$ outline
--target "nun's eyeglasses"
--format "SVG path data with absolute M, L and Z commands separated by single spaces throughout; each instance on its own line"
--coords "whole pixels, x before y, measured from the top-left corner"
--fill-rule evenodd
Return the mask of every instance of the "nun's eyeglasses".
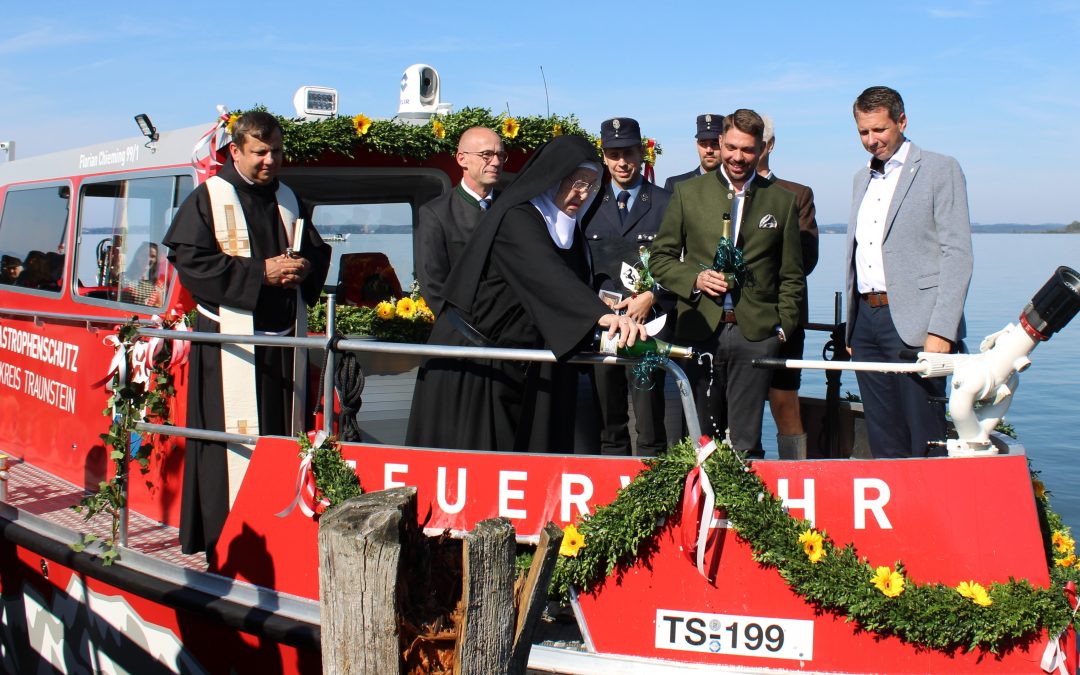
M 571 190 L 584 195 L 597 191 L 599 187 L 599 182 L 591 183 L 577 179 L 571 186 Z
M 489 150 L 483 151 L 461 151 L 463 154 L 476 155 L 482 158 L 485 164 L 489 164 L 496 156 L 501 162 L 505 162 L 508 156 L 507 152 L 503 151 L 499 151 L 497 152 Z

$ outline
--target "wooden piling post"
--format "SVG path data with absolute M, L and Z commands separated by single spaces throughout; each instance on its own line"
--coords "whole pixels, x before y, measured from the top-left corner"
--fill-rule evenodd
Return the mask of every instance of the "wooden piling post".
M 416 489 L 412 486 L 364 494 L 343 503 L 321 518 L 319 532 L 322 657 L 324 673 L 328 675 L 397 675 L 402 671 L 399 627 L 398 585 L 401 581 L 402 545 L 417 537 Z
M 505 675 L 509 673 L 515 626 L 514 590 L 516 541 L 514 528 L 507 519 L 497 518 L 479 522 L 475 529 L 464 537 L 463 556 L 463 584 L 462 603 L 464 610 L 455 655 L 454 675 L 481 673 L 493 675 Z
M 547 526 L 542 530 L 529 572 L 519 590 L 517 603 L 518 609 L 514 638 L 510 671 L 510 675 L 524 675 L 532 645 L 532 637 L 546 605 L 548 588 L 554 571 L 564 532 L 554 522 L 549 522 Z

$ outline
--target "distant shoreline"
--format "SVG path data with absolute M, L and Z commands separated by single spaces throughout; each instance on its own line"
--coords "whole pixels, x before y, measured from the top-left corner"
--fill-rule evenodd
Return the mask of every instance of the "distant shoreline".
M 1013 224 L 972 224 L 972 234 L 1080 234 L 1080 228 L 1075 221 L 1072 225 L 1058 224 L 1043 224 L 1035 225 Z M 823 234 L 847 234 L 847 224 L 831 224 L 829 225 L 819 225 L 819 232 Z

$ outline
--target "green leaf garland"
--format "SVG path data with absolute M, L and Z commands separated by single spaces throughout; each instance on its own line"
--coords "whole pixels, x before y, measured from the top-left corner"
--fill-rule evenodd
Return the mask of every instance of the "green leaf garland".
M 750 545 L 755 561 L 776 569 L 792 590 L 818 610 L 845 617 L 863 630 L 896 637 L 908 643 L 945 652 L 961 649 L 999 653 L 1017 644 L 1036 640 L 1044 627 L 1052 637 L 1070 625 L 1072 614 L 1063 591 L 1067 581 L 1080 582 L 1072 541 L 1058 516 L 1050 509 L 1046 492 L 1035 482 L 1036 498 L 1046 544 L 1052 586 L 1039 589 L 1023 578 L 990 584 L 987 590 L 993 604 L 983 608 L 959 593 L 956 588 L 935 583 L 919 585 L 905 578 L 903 592 L 896 597 L 888 597 L 871 583 L 876 568 L 865 558 L 860 558 L 852 543 L 840 547 L 821 532 L 825 553 L 818 563 L 811 562 L 798 537 L 811 528 L 808 521 L 789 516 L 781 502 L 735 452 L 725 446 L 706 460 L 705 469 L 716 493 L 717 507 L 724 509 L 736 534 Z M 688 439 L 670 448 L 666 454 L 646 460 L 646 469 L 617 494 L 616 500 L 581 518 L 577 526 L 586 540 L 576 557 L 560 557 L 553 579 L 553 590 L 564 595 L 571 586 L 587 591 L 612 573 L 628 571 L 642 555 L 646 557 L 656 530 L 680 505 L 685 477 L 695 464 L 695 450 Z M 903 562 L 895 561 L 895 570 L 903 575 Z M 1059 533 L 1056 547 L 1050 543 L 1054 532 Z

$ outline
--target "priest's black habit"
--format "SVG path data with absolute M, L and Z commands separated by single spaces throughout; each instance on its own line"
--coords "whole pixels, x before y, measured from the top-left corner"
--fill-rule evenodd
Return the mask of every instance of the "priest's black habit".
M 571 174 L 583 161 L 597 162 L 596 148 L 580 136 L 561 136 L 540 147 L 481 222 L 446 281 L 443 295 L 459 316 L 495 346 L 552 350 L 561 360 L 592 340 L 599 318 L 610 311 L 591 287 L 590 262 L 579 229 L 569 250 L 556 246 L 538 209 L 528 202 Z M 430 358 L 421 366 L 415 389 L 406 442 L 417 446 L 489 450 L 572 451 L 577 371 L 572 365 Z M 435 323 L 429 344 L 474 346 L 444 310 Z
M 211 206 L 207 186 L 201 184 L 182 204 L 162 242 L 171 249 L 168 258 L 178 272 L 181 283 L 191 294 L 195 302 L 216 315 L 220 305 L 253 312 L 253 324 L 256 331 L 287 331 L 295 324 L 296 290 L 264 285 L 265 260 L 284 253 L 288 243 L 276 201 L 277 179 L 267 186 L 251 185 L 240 176 L 230 160 L 217 174 L 236 189 L 248 228 L 252 257 L 233 257 L 222 252 L 215 237 Z M 221 443 L 187 439 L 180 525 L 180 540 L 183 553 L 206 550 L 212 563 L 213 548 L 228 514 L 229 492 L 226 447 Z M 288 435 L 293 387 L 292 349 L 255 347 L 255 371 L 260 433 L 264 435 Z M 187 422 L 190 427 L 224 431 L 220 347 L 214 344 L 194 342 L 190 350 Z M 329 267 L 331 251 L 308 221 L 304 228 L 300 255 L 311 263 L 311 270 L 301 286 L 304 300 L 310 305 L 317 301 Z M 219 332 L 217 322 L 199 313 L 193 330 L 201 332 Z

